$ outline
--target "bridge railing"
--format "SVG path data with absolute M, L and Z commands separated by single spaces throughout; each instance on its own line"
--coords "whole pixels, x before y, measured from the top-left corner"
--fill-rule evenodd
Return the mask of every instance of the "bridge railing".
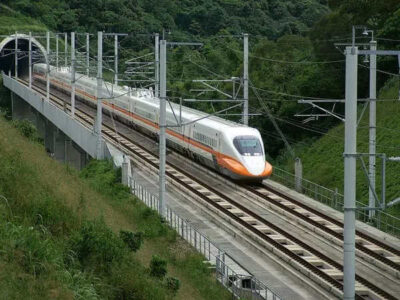
M 180 216 L 173 210 L 167 206 L 166 211 L 166 223 L 173 229 L 184 239 L 200 253 L 204 256 L 212 268 L 215 268 L 215 276 L 218 281 L 231 292 L 236 298 L 257 300 L 261 299 L 272 300 L 278 300 L 282 298 L 266 285 L 253 276 L 232 258 L 212 242 L 203 234 L 196 229 L 191 223 Z M 149 192 L 146 188 L 134 180 L 131 176 L 128 181 L 133 194 L 143 202 L 147 206 L 155 211 L 159 212 L 158 201 L 158 197 Z
M 308 196 L 313 199 L 331 207 L 339 211 L 343 211 L 344 200 L 344 196 L 336 190 L 332 190 L 305 179 L 301 179 L 301 193 Z M 358 208 L 356 211 L 356 215 L 357 219 L 381 230 L 396 236 L 400 236 L 400 218 L 397 217 L 382 211 L 376 211 L 376 217 L 372 220 L 369 219 L 368 210 L 363 209 L 368 206 L 359 201 L 355 201 Z M 274 166 L 274 171 L 271 177 L 271 179 L 282 184 L 291 189 L 295 189 L 296 176 L 294 174 Z

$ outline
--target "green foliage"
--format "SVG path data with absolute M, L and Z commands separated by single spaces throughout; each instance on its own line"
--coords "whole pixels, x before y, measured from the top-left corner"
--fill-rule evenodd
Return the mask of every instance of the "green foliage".
M 318 135 L 314 130 L 305 130 L 292 122 L 293 115 L 306 107 L 295 102 L 299 98 L 289 95 L 302 95 L 310 97 L 344 98 L 344 66 L 342 53 L 335 50 L 333 43 L 350 37 L 352 24 L 365 24 L 380 37 L 392 38 L 398 35 L 398 17 L 400 9 L 398 0 L 381 1 L 373 0 L 328 1 L 306 0 L 270 0 L 252 1 L 221 0 L 215 1 L 207 0 L 198 2 L 191 0 L 178 1 L 134 0 L 106 0 L 100 1 L 78 0 L 69 1 L 43 0 L 33 1 L 19 0 L 5 2 L 15 14 L 23 13 L 39 20 L 51 28 L 62 32 L 77 28 L 82 31 L 130 32 L 135 33 L 162 32 L 163 28 L 172 31 L 167 40 L 191 41 L 195 39 L 204 43 L 203 49 L 193 49 L 182 47 L 169 50 L 168 85 L 171 97 L 187 97 L 191 90 L 200 87 L 191 81 L 200 78 L 225 79 L 233 76 L 240 77 L 242 73 L 242 40 L 220 36 L 247 32 L 251 33 L 250 54 L 250 74 L 251 84 L 262 89 L 257 91 L 270 108 L 283 131 L 291 144 L 301 143 Z M 250 125 L 261 130 L 268 156 L 275 159 L 284 153 L 284 145 L 269 119 L 264 115 L 250 118 Z M 124 38 L 120 53 L 121 61 L 149 53 L 144 48 L 152 47 L 153 41 L 146 35 Z M 368 71 L 360 67 L 360 97 L 368 97 Z M 189 105 L 208 112 L 226 108 L 228 104 L 218 103 L 211 106 L 207 103 Z M 397 72 L 397 62 L 391 58 L 385 58 L 378 62 L 382 69 Z M 250 89 L 250 111 L 263 111 L 254 91 Z M 330 128 L 338 123 L 331 119 L 327 118 L 319 122 L 322 128 Z M 337 63 L 307 64 L 295 63 L 304 61 L 338 61 Z M 378 76 L 378 87 L 382 87 L 388 77 Z M 226 83 L 219 86 L 222 90 L 231 91 L 233 85 Z M 204 98 L 221 98 L 220 93 L 208 93 Z M 115 174 L 104 174 L 105 183 L 115 178 Z M 111 49 L 113 44 L 106 39 L 104 49 Z M 238 122 L 240 117 L 227 117 Z M 240 107 L 230 113 L 240 113 Z
M 169 289 L 164 288 L 158 279 L 148 276 L 148 271 L 139 263 L 131 260 L 127 261 L 125 260 L 118 265 L 113 267 L 109 283 L 114 289 L 112 296 L 113 299 L 127 299 L 131 300 L 142 299 L 165 299 Z
M 331 60 L 343 59 L 343 55 L 338 51 L 333 51 L 335 42 L 350 42 L 352 26 L 358 24 L 364 25 L 375 31 L 375 37 L 390 38 L 395 38 L 399 32 L 397 27 L 400 4 L 398 0 L 378 1 L 380 0 L 337 0 L 335 1 L 328 1 L 333 11 L 325 16 L 313 26 L 310 34 L 318 59 Z M 333 91 L 337 91 L 335 95 L 323 95 L 330 97 L 344 97 L 344 73 L 337 74 L 335 65 L 328 64 L 323 66 L 324 74 L 325 78 L 332 84 Z M 368 97 L 368 71 L 364 68 L 360 68 L 359 93 L 360 98 Z M 382 58 L 377 60 L 381 68 L 396 73 L 398 68 L 396 60 L 391 58 Z M 378 45 L 380 49 L 396 47 L 396 44 L 379 41 Z M 384 76 L 378 76 L 378 88 L 382 88 L 388 78 Z M 364 42 L 369 42 L 372 36 L 360 38 L 361 34 L 357 32 L 357 41 Z
M 138 224 L 138 230 L 143 233 L 143 237 L 150 238 L 154 238 L 162 236 L 169 236 L 172 240 L 176 235 L 173 230 L 168 230 L 166 225 L 161 222 L 162 220 L 158 214 L 153 210 L 144 205 L 140 204 L 131 194 L 128 187 L 123 186 L 121 183 L 121 168 L 114 168 L 113 163 L 109 161 L 92 160 L 80 173 L 80 177 L 88 181 L 92 187 L 102 194 L 107 196 L 114 201 L 115 204 L 120 206 L 122 210 L 126 210 L 127 203 L 133 204 L 132 213 Z
M 34 203 L 31 202 L 26 209 L 31 212 L 31 219 L 34 225 L 38 227 L 44 227 L 50 234 L 58 236 L 62 236 L 71 232 L 77 227 L 72 221 L 72 220 L 76 219 L 71 210 L 68 209 L 63 205 L 55 202 L 53 197 L 43 195 L 41 200 Z
M 150 275 L 154 277 L 159 279 L 163 279 L 167 273 L 167 264 L 166 260 L 157 255 L 153 255 L 150 264 Z
M 15 128 L 7 124 L 1 118 L 0 129 L 0 220 L 0 299 L 102 299 L 115 298 L 134 299 L 164 299 L 169 290 L 150 276 L 143 265 L 132 257 L 123 241 L 101 220 L 93 220 L 76 214 L 71 205 L 79 205 L 82 199 L 97 192 L 78 183 L 75 173 L 70 173 L 48 157 L 42 147 L 23 138 Z M 46 165 L 45 172 L 40 168 Z M 69 200 L 69 206 L 64 202 Z M 53 178 L 57 184 L 52 183 Z M 116 276 L 122 274 L 123 278 Z
M 15 120 L 13 121 L 13 125 L 19 130 L 21 134 L 32 141 L 41 141 L 41 139 L 39 138 L 37 130 L 33 123 L 28 120 L 24 120 Z
M 116 199 L 123 199 L 129 193 L 129 189 L 121 184 L 121 168 L 114 168 L 112 161 L 108 160 L 103 160 L 99 161 L 95 160 L 91 160 L 87 166 L 80 172 L 80 177 L 85 179 L 92 184 L 95 189 L 103 193 Z
M 298 148 L 296 153 L 302 158 L 304 178 L 329 188 L 333 189 L 337 188 L 343 193 L 344 179 L 343 153 L 344 149 L 344 127 L 341 123 L 340 125 L 330 130 L 327 135 L 314 142 L 310 146 Z M 400 136 L 396 133 L 400 127 L 400 122 L 398 116 L 400 109 L 398 102 L 385 101 L 377 103 L 377 153 L 385 153 L 388 157 L 393 156 L 399 156 L 398 150 L 398 146 L 400 142 Z M 388 202 L 400 196 L 398 186 L 400 178 L 400 164 L 395 162 L 387 162 L 386 167 L 386 198 Z M 357 134 L 357 152 L 362 153 L 368 153 L 368 147 L 369 133 L 368 128 L 369 118 L 369 114 L 366 112 L 361 120 Z M 360 161 L 357 161 L 357 200 L 368 204 L 368 183 L 362 169 Z M 379 99 L 397 99 L 398 95 L 399 83 L 398 78 L 388 82 L 386 86 L 380 90 Z M 381 159 L 377 159 L 376 168 L 376 181 L 377 193 L 380 198 L 381 188 Z M 385 211 L 400 217 L 400 206 L 396 206 Z M 292 171 L 294 166 L 291 159 L 282 164 L 284 168 Z M 364 162 L 368 165 L 368 159 L 364 157 Z
M 170 277 L 166 278 L 166 283 L 167 289 L 171 291 L 174 294 L 176 294 L 178 291 L 180 287 L 180 282 L 178 278 L 173 277 Z
M 139 250 L 141 245 L 143 242 L 143 233 L 141 232 L 135 233 L 128 231 L 122 231 L 121 229 L 120 233 L 120 237 L 125 243 L 131 251 L 135 252 Z
M 306 0 L 297 1 L 291 0 L 232 1 L 222 0 L 215 1 L 207 0 L 199 2 L 190 0 L 178 1 L 134 0 L 105 0 L 101 1 L 79 0 L 68 1 L 46 0 L 31 1 L 27 0 L 5 0 L 5 4 L 23 13 L 39 20 L 54 30 L 67 31 L 80 27 L 84 30 L 89 31 L 105 30 L 111 32 L 161 32 L 163 28 L 169 29 L 187 39 L 194 35 L 212 36 L 223 30 L 237 34 L 245 31 L 276 38 L 284 34 L 296 34 L 304 31 L 328 11 L 326 5 L 315 0 L 310 1 Z
M 35 276 L 39 276 L 42 272 L 46 272 L 51 264 L 60 264 L 60 257 L 54 248 L 50 240 L 50 236 L 46 234 L 46 230 L 42 233 L 36 230 L 32 227 L 28 227 L 20 225 L 19 226 L 12 223 L 1 224 L 0 230 L 3 247 L 3 256 L 8 260 L 16 260 L 25 271 Z
M 105 225 L 103 221 L 99 220 L 97 221 L 88 221 L 83 224 L 79 232 L 78 232 L 71 238 L 70 245 L 71 250 L 74 252 L 81 263 L 83 267 L 92 266 L 103 271 L 107 271 L 112 263 L 115 261 L 120 261 L 125 254 L 125 247 L 121 239 L 120 239 Z
M 200 77 L 209 78 L 210 74 L 207 69 L 228 78 L 232 76 L 241 76 L 242 45 L 240 40 L 216 37 L 221 34 L 239 34 L 243 32 L 251 33 L 256 41 L 256 48 L 260 49 L 267 39 L 277 39 L 285 35 L 303 34 L 322 16 L 328 12 L 326 5 L 317 0 L 251 1 L 220 0 L 216 1 L 209 0 L 197 2 L 191 0 L 179 1 L 110 0 L 98 1 L 78 0 L 70 1 L 40 0 L 34 2 L 23 0 L 5 2 L 11 7 L 25 14 L 38 19 L 52 29 L 62 32 L 69 31 L 73 28 L 91 32 L 102 30 L 109 32 L 130 32 L 134 33 L 153 32 L 162 32 L 163 28 L 171 31 L 169 38 L 183 41 L 200 40 L 206 45 L 198 51 L 185 47 L 173 48 L 171 55 L 172 63 L 169 68 L 171 81 L 168 85 L 171 91 L 171 96 L 181 97 L 188 94 L 191 88 L 196 88 L 192 81 Z M 311 94 L 317 94 L 318 83 L 314 84 L 318 69 L 313 70 L 309 68 L 298 75 L 287 67 L 280 70 L 278 65 L 268 68 L 268 62 L 254 60 L 251 65 L 264 67 L 257 71 L 250 67 L 253 85 L 291 92 L 298 91 L 298 87 L 312 83 Z M 133 37 L 126 37 L 123 41 L 123 49 L 120 53 L 121 61 L 136 55 L 140 56 L 147 53 L 143 48 L 152 47 L 153 41 L 148 37 L 140 35 Z M 267 134 L 263 134 L 268 143 L 266 148 L 272 156 L 276 156 L 282 147 L 281 141 L 275 139 L 272 145 Z M 273 126 L 263 117 L 253 119 L 251 126 L 259 126 L 264 132 L 269 133 Z M 226 108 L 226 104 L 217 104 L 212 107 L 206 102 L 193 107 L 209 112 L 213 110 Z M 275 110 L 281 116 L 286 116 L 294 111 L 296 106 L 281 105 Z M 290 50 L 283 52 L 289 56 L 279 55 L 283 59 L 293 58 L 298 59 L 310 58 L 308 49 L 304 56 L 300 55 L 290 57 Z M 278 73 L 266 83 L 265 71 Z M 294 139 L 300 139 L 299 130 L 292 130 Z M 296 39 L 287 38 L 283 43 L 299 43 Z M 106 38 L 104 50 L 113 45 Z M 224 84 L 222 88 L 229 91 L 233 88 L 229 84 Z M 221 95 L 213 93 L 208 95 L 218 99 Z M 253 107 L 259 107 L 259 102 L 252 100 Z M 258 40 L 257 35 L 262 35 L 265 39 Z M 301 41 L 296 51 L 300 53 Z M 307 72 L 312 72 L 303 79 L 302 78 Z M 240 113 L 238 108 L 231 113 Z M 329 82 L 325 82 L 323 86 L 329 86 Z M 262 51 L 269 56 L 273 56 L 268 52 Z M 184 79 L 180 83 L 176 78 Z M 280 53 L 282 48 L 275 51 Z M 237 117 L 232 119 L 238 121 Z
M 9 34 L 17 30 L 21 31 L 25 31 L 40 32 L 46 30 L 45 26 L 37 20 L 22 14 L 22 13 L 11 8 L 3 4 L 0 4 L 0 34 Z

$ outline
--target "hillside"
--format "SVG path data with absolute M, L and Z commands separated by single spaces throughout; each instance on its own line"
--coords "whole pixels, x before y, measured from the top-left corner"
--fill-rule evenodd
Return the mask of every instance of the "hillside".
M 190 90 L 202 88 L 200 84 L 193 83 L 193 79 L 224 79 L 242 76 L 243 64 L 243 42 L 239 35 L 244 32 L 250 33 L 250 72 L 251 86 L 256 88 L 261 100 L 257 98 L 254 88 L 250 88 L 250 112 L 257 115 L 250 117 L 250 125 L 261 131 L 269 158 L 273 161 L 285 151 L 284 145 L 264 110 L 262 102 L 269 106 L 291 144 L 306 143 L 320 135 L 300 127 L 293 115 L 304 110 L 304 105 L 296 103 L 300 97 L 344 98 L 344 66 L 342 53 L 335 49 L 334 43 L 349 41 L 352 24 L 364 24 L 375 31 L 381 49 L 393 49 L 397 44 L 390 40 L 399 35 L 398 17 L 400 13 L 400 4 L 398 0 L 379 1 L 375 0 L 337 0 L 333 1 L 317 0 L 268 0 L 255 1 L 221 0 L 184 1 L 114 0 L 91 1 L 87 0 L 60 1 L 56 0 L 4 0 L 3 2 L 23 16 L 5 21 L 9 24 L 21 24 L 21 30 L 27 30 L 22 26 L 40 26 L 44 24 L 54 32 L 74 31 L 81 32 L 94 32 L 101 29 L 107 32 L 131 32 L 130 37 L 120 38 L 120 72 L 124 72 L 126 66 L 123 61 L 152 52 L 153 38 L 151 34 L 165 30 L 167 39 L 177 41 L 200 41 L 204 43 L 203 48 L 177 47 L 168 49 L 168 96 L 175 102 L 180 98 L 219 99 L 222 95 L 216 92 L 199 95 Z M 210 112 L 226 108 L 230 103 L 216 103 L 212 105 L 204 102 L 187 104 L 204 111 Z M 368 90 L 367 69 L 360 68 L 360 97 L 365 97 Z M 397 62 L 393 57 L 379 60 L 380 67 L 393 73 L 397 71 Z M 104 43 L 105 55 L 113 55 L 113 40 L 105 38 Z M 327 118 L 320 123 L 322 128 L 331 128 L 337 124 L 335 120 Z M 219 88 L 231 94 L 233 83 L 220 83 Z M 2 7 L 0 14 L 13 17 L 16 13 Z M 377 78 L 379 89 L 384 85 L 388 77 L 382 76 Z M 358 32 L 358 41 L 368 41 L 370 37 L 364 37 Z M 235 121 L 240 121 L 240 116 L 226 116 Z M 241 108 L 230 111 L 239 115 Z M 84 43 L 81 38 L 77 46 L 83 47 Z M 92 49 L 96 48 L 94 39 L 92 39 Z M 135 87 L 137 83 L 125 82 Z M 8 33 L 15 29 L 10 27 Z
M 42 23 L 32 18 L 22 14 L 19 12 L 3 4 L 0 4 L 0 34 L 9 34 L 16 31 L 25 32 L 30 32 L 28 31 L 37 32 L 41 32 L 46 30 L 46 26 Z
M 108 298 L 129 299 L 228 299 L 231 295 L 217 283 L 201 256 L 161 223 L 159 217 L 133 198 L 127 190 L 119 185 L 120 175 L 114 171 L 109 162 L 93 162 L 81 174 L 49 158 L 44 149 L 37 141 L 35 130 L 25 123 L 15 123 L 17 127 L 30 137 L 25 137 L 0 115 L 0 291 L 0 299 L 104 299 Z M 45 25 L 0 3 L 0 35 L 15 32 L 42 32 L 48 30 Z M 120 234 L 120 230 L 135 233 L 143 232 L 143 241 L 139 250 L 135 253 L 127 247 Z M 167 274 L 165 278 L 158 278 L 151 275 L 151 262 L 155 255 L 157 261 L 166 262 Z M 0 83 L 0 114 L 10 111 L 10 94 Z
M 81 174 L 47 156 L 43 146 L 36 142 L 34 131 L 25 123 L 16 124 L 28 137 L 22 136 L 16 128 L 0 116 L 0 299 L 190 299 L 231 299 L 230 294 L 217 283 L 210 270 L 203 262 L 204 258 L 196 253 L 171 230 L 164 225 L 156 214 L 132 197 L 127 189 L 119 184 L 120 172 L 114 170 L 109 162 L 92 162 Z M 161 275 L 164 269 L 166 263 L 167 276 Z M 121 230 L 128 232 L 122 235 Z
M 168 39 L 185 40 L 201 40 L 205 45 L 200 49 L 181 48 L 169 50 L 169 95 L 173 97 L 188 97 L 189 90 L 198 87 L 190 80 L 202 78 L 219 79 L 242 75 L 242 41 L 231 36 L 222 37 L 218 34 L 236 34 L 246 31 L 251 33 L 250 48 L 250 76 L 252 83 L 258 88 L 263 102 L 267 103 L 279 122 L 281 128 L 300 156 L 321 156 L 321 160 L 317 159 L 310 163 L 304 157 L 305 171 L 310 173 L 310 179 L 328 178 L 321 183 L 331 187 L 342 187 L 342 160 L 342 125 L 338 126 L 307 150 L 308 146 L 320 136 L 314 132 L 301 127 L 298 119 L 294 120 L 293 115 L 305 107 L 296 103 L 298 98 L 289 95 L 306 95 L 312 97 L 323 97 L 342 98 L 344 91 L 343 55 L 334 48 L 333 41 L 346 41 L 350 35 L 352 24 L 366 24 L 376 32 L 380 48 L 393 49 L 397 44 L 385 39 L 395 37 L 399 33 L 397 24 L 400 13 L 400 3 L 396 0 L 381 1 L 371 0 L 299 1 L 237 1 L 233 0 L 203 1 L 157 1 L 157 5 L 152 1 L 105 0 L 97 2 L 82 0 L 67 1 L 45 0 L 32 1 L 22 0 L 4 0 L 11 8 L 1 5 L 0 29 L 3 33 L 18 30 L 45 31 L 45 24 L 52 30 L 66 30 L 93 31 L 101 29 L 110 32 L 126 32 L 141 33 L 161 32 L 163 28 L 171 30 Z M 250 118 L 250 124 L 262 131 L 267 153 L 274 160 L 286 155 L 283 143 L 266 115 Z M 384 127 L 394 129 L 380 131 L 383 148 L 378 150 L 389 154 L 398 147 L 394 142 L 386 139 L 391 132 L 395 138 L 398 125 L 394 115 L 384 113 L 397 108 L 395 103 L 378 104 L 378 112 L 383 118 L 377 117 Z M 151 42 L 151 38 L 138 35 L 121 42 L 121 56 L 127 58 L 150 50 L 144 50 Z M 359 97 L 366 97 L 368 80 L 367 68 L 360 68 Z M 385 57 L 378 62 L 381 69 L 397 72 L 397 60 Z M 250 93 L 250 111 L 260 112 L 261 104 L 251 88 Z M 321 131 L 338 124 L 331 117 L 317 123 Z M 394 175 L 388 178 L 388 199 L 395 197 L 394 179 Z M 195 107 L 207 111 L 220 108 L 225 104 L 215 104 L 212 109 L 209 104 L 201 103 Z M 367 145 L 367 129 L 360 130 L 360 147 Z M 382 87 L 390 77 L 380 73 L 377 86 Z M 297 24 L 292 28 L 304 28 L 300 30 L 285 30 L 281 28 L 293 23 Z M 332 61 L 335 63 L 307 64 L 313 61 Z M 222 95 L 214 93 L 206 96 L 218 98 Z M 397 97 L 395 90 L 386 92 Z M 230 84 L 221 88 L 231 89 Z M 329 150 L 329 156 L 321 153 Z M 363 181 L 359 185 L 359 192 L 362 188 Z M 302 31 L 307 26 L 310 31 Z M 309 171 L 317 165 L 317 170 Z M 392 167 L 388 166 L 389 173 Z
M 344 163 L 343 157 L 344 147 L 344 125 L 341 124 L 331 130 L 321 138 L 307 147 L 304 146 L 296 148 L 298 156 L 302 158 L 303 166 L 304 178 L 333 189 L 336 187 L 343 193 Z M 385 153 L 388 157 L 393 156 L 400 156 L 400 120 L 398 116 L 400 115 L 400 105 L 399 101 L 385 101 L 377 103 L 377 153 Z M 386 198 L 388 202 L 400 196 L 399 184 L 400 180 L 400 162 L 387 162 L 386 169 Z M 368 133 L 369 115 L 367 110 L 360 123 L 358 130 L 357 151 L 361 153 L 368 153 Z M 368 203 L 368 183 L 362 169 L 360 162 L 357 163 L 357 198 L 365 203 Z M 389 82 L 379 93 L 379 99 L 398 99 L 399 81 L 396 79 Z M 380 198 L 381 170 L 381 160 L 377 159 L 377 190 Z M 387 211 L 400 217 L 400 206 L 398 205 Z M 293 165 L 291 161 L 285 164 L 286 169 L 293 170 Z M 365 158 L 366 166 L 369 159 Z M 361 110 L 361 106 L 359 106 L 359 114 Z
M 175 36 L 188 38 L 196 35 L 211 36 L 223 30 L 236 34 L 246 31 L 265 36 L 274 39 L 285 34 L 296 34 L 306 31 L 328 11 L 326 1 L 316 0 L 303 0 L 299 1 L 289 0 L 252 0 L 248 1 L 228 0 L 205 0 L 201 1 L 185 0 L 104 0 L 100 1 L 80 0 L 69 1 L 61 0 L 39 0 L 35 1 L 23 0 L 2 0 L 5 4 L 44 23 L 51 28 L 62 32 L 75 30 L 79 28 L 89 31 L 105 30 L 107 32 L 129 32 L 144 33 L 161 32 L 163 28 L 172 31 Z

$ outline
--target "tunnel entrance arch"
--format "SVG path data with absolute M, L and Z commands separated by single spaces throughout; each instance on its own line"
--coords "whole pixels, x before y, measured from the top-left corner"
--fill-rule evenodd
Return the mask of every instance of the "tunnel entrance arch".
M 29 59 L 28 55 L 29 49 L 29 35 L 25 34 L 15 34 L 7 37 L 3 39 L 0 43 L 0 71 L 4 71 L 7 75 L 10 71 L 13 76 L 15 75 L 15 47 L 16 39 L 18 42 L 18 76 L 23 77 L 28 76 L 29 68 Z M 47 62 L 48 57 L 45 48 L 36 38 L 32 37 L 32 48 L 33 54 L 32 59 L 32 63 Z

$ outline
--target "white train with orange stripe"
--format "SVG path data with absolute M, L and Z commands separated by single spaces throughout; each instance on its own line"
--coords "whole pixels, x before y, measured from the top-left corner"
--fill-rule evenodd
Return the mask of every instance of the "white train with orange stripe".
M 213 116 L 209 117 L 205 113 L 182 106 L 182 112 L 178 105 L 171 103 L 173 110 L 167 104 L 167 124 L 171 126 L 166 129 L 168 146 L 217 171 L 236 180 L 259 181 L 271 175 L 272 167 L 265 159 L 265 154 L 261 136 L 259 130 Z M 114 86 L 105 82 L 103 89 L 104 98 L 111 98 L 104 101 L 104 113 L 112 112 L 114 117 L 154 137 L 158 137 L 159 125 L 159 99 L 154 97 L 152 91 L 147 89 L 135 89 L 130 91 L 127 87 Z M 84 101 L 92 105 L 96 105 L 96 92 L 97 84 L 95 79 L 76 73 L 76 95 L 77 99 Z M 51 67 L 50 78 L 52 87 L 70 94 L 70 74 L 67 68 L 57 70 L 55 67 Z M 35 64 L 33 70 L 34 79 L 44 82 L 45 78 L 46 64 Z M 188 124 L 181 127 L 176 126 L 181 115 L 182 124 Z

